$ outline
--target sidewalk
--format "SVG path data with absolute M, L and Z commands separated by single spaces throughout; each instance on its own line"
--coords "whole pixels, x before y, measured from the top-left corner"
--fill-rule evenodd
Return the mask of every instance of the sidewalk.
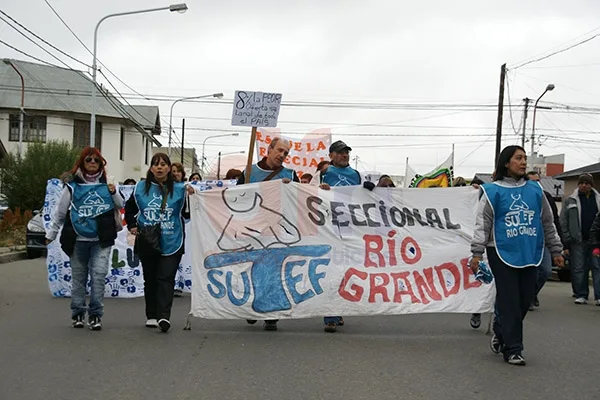
M 15 261 L 22 260 L 27 258 L 26 247 L 25 245 L 18 245 L 20 246 L 8 247 L 0 247 L 0 264 L 13 262 Z

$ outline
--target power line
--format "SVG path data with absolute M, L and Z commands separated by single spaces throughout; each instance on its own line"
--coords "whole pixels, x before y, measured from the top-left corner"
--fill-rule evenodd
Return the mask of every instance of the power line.
M 50 3 L 48 0 L 44 0 L 45 2 L 55 15 L 69 31 L 82 46 L 86 49 L 89 54 L 93 56 L 93 53 L 78 36 Z M 99 64 L 112 76 L 123 85 L 130 90 L 144 99 L 148 101 L 152 101 L 152 100 L 139 93 L 120 78 L 114 73 L 103 63 L 99 60 L 97 60 L 98 64 Z M 125 100 L 125 97 L 121 95 L 121 99 Z M 160 119 L 165 123 L 167 122 L 163 119 Z M 107 79 L 106 75 L 102 74 Z M 92 68 L 89 65 L 88 68 Z M 112 85 L 114 89 L 114 85 L 110 84 Z
M 8 18 L 13 22 L 26 31 L 44 43 L 68 58 L 85 66 L 90 68 L 90 66 L 81 61 L 60 49 L 47 41 L 23 25 L 6 13 L 0 9 L 0 13 L 1 13 Z M 47 51 L 44 49 L 16 28 L 6 21 L 7 20 L 1 19 L 6 23 L 22 35 L 35 44 L 43 50 Z M 51 54 L 55 58 L 62 62 L 62 61 L 57 58 Z
M 520 135 L 520 131 L 522 123 L 522 120 L 518 128 L 515 128 L 513 117 L 512 107 L 510 97 L 510 85 L 509 83 L 510 79 L 507 75 L 506 84 L 507 89 L 508 107 L 511 125 L 513 130 L 515 134 Z
M 0 19 L 32 43 L 38 47 L 43 51 L 64 65 L 68 68 L 71 68 L 66 63 L 57 57 L 39 44 L 22 32 L 15 27 L 2 17 L 0 15 Z M 0 10 L 0 14 L 4 12 Z
M 48 6 L 59 19 L 79 42 L 91 55 L 92 53 L 86 45 L 81 40 L 59 14 L 53 7 L 49 2 L 48 0 L 44 0 L 45 2 Z M 91 68 L 91 66 L 88 67 Z
M 594 39 L 600 35 L 599 33 L 580 41 L 576 43 L 561 49 L 553 52 L 541 57 L 536 58 L 532 60 L 524 62 L 514 67 L 511 67 L 512 70 L 515 70 L 524 66 L 530 64 L 544 60 L 549 58 L 555 55 L 562 53 L 579 46 L 588 42 Z
M 60 68 L 62 68 L 46 61 L 31 55 L 9 44 L 5 42 L 0 39 L 0 43 L 1 43 L 15 51 L 19 53 L 37 61 L 54 67 Z

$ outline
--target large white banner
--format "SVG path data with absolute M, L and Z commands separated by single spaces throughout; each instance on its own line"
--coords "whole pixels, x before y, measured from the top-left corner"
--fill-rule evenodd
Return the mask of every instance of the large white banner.
M 326 192 L 314 186 L 270 181 L 197 194 L 191 197 L 192 213 L 193 268 L 192 311 L 194 317 L 228 319 L 302 318 L 318 316 L 392 314 L 435 312 L 486 312 L 492 310 L 495 294 L 494 285 L 485 285 L 475 280 L 468 266 L 477 192 L 471 188 L 407 189 L 376 188 L 373 193 L 361 187 L 339 187 Z
M 129 233 L 123 220 L 123 230 L 119 232 L 109 258 L 109 270 L 106 278 L 105 297 L 130 298 L 144 296 L 144 283 L 142 266 L 138 257 L 133 251 L 135 237 Z M 47 248 L 47 258 L 48 282 L 50 291 L 54 297 L 70 297 L 72 276 L 70 259 L 62 250 L 60 246 L 60 234 Z M 176 288 L 189 293 L 192 285 L 191 244 L 190 234 L 186 234 L 185 245 L 186 252 L 183 256 L 179 265 L 175 284 Z M 45 229 L 47 229 L 53 212 L 63 188 L 62 182 L 57 179 L 50 179 L 47 184 L 44 207 L 42 213 Z M 198 191 L 202 191 L 236 184 L 236 180 L 231 181 L 209 181 L 194 183 Z M 118 189 L 125 201 L 131 196 L 134 186 L 119 186 Z M 189 221 L 186 221 L 186 233 L 190 228 Z M 124 219 L 124 210 L 120 211 Z M 90 286 L 88 281 L 88 292 Z

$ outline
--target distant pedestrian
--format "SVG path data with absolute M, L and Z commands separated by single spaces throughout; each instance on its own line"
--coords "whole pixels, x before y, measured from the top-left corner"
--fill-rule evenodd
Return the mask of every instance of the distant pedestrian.
M 185 170 L 182 164 L 178 162 L 171 163 L 171 172 L 174 182 L 185 182 Z M 179 267 L 175 277 L 175 283 L 176 281 L 174 292 L 174 297 L 183 297 L 183 286 L 180 287 L 178 283 L 181 281 L 181 272 Z
M 598 273 L 600 270 L 600 212 L 597 213 L 590 230 L 590 240 L 593 246 L 594 247 L 592 251 L 593 259 L 593 284 L 595 295 L 600 291 L 600 273 Z M 600 300 L 595 300 L 595 305 L 600 307 Z
M 198 173 L 192 173 L 190 176 L 189 181 L 192 182 L 198 182 L 202 181 L 202 176 Z
M 389 176 L 390 175 L 381 175 L 377 183 L 376 187 L 390 187 L 394 188 L 395 186 L 394 182 L 392 180 Z
M 227 171 L 225 178 L 225 180 L 237 180 L 242 175 L 242 171 L 237 169 L 233 169 L 233 168 Z
M 313 175 L 309 173 L 304 173 L 300 179 L 300 182 L 304 184 L 306 184 L 310 183 L 313 178 Z
M 572 287 L 575 298 L 575 304 L 586 304 L 589 296 L 589 286 L 588 282 L 590 270 L 596 275 L 600 274 L 600 270 L 596 269 L 597 265 L 594 261 L 592 252 L 594 247 L 590 238 L 590 230 L 595 217 L 600 209 L 600 193 L 593 188 L 594 178 L 589 174 L 581 174 L 578 180 L 578 188 L 568 197 L 563 202 L 560 216 L 560 220 L 565 248 L 565 254 L 570 256 L 571 278 Z M 594 286 L 595 301 L 598 305 L 600 298 L 600 286 Z
M 186 181 L 186 177 L 185 170 L 182 164 L 178 162 L 172 163 L 171 170 L 174 182 L 184 182 Z
M 546 246 L 544 249 L 544 255 L 541 263 L 537 270 L 537 279 L 535 296 L 531 305 L 530 306 L 529 311 L 533 311 L 535 307 L 540 307 L 538 296 L 545 284 L 552 274 L 552 258 L 550 252 Z M 559 236 L 562 238 L 558 211 L 553 197 L 549 192 L 543 191 L 552 211 L 554 225 Z M 538 172 L 534 171 L 527 172 L 527 178 L 530 180 L 539 182 L 541 179 Z

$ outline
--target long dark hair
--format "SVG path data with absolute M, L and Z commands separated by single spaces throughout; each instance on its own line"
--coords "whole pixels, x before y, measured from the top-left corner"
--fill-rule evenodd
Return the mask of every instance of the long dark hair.
M 509 177 L 508 168 L 507 170 L 506 164 L 510 162 L 510 160 L 518 149 L 526 153 L 525 149 L 523 147 L 516 145 L 511 145 L 504 148 L 501 152 L 498 157 L 496 169 L 493 180 L 495 181 L 502 180 L 506 177 Z
M 172 164 L 167 154 L 163 153 L 156 153 L 152 158 L 150 164 L 150 168 L 148 169 L 144 185 L 144 189 L 145 195 L 148 195 L 152 184 L 152 182 L 158 183 L 155 178 L 152 172 L 151 167 L 159 164 L 161 160 L 165 162 L 170 168 Z M 172 175 L 170 170 L 165 183 L 164 186 L 166 186 L 166 194 L 172 196 L 174 185 L 174 181 Z

